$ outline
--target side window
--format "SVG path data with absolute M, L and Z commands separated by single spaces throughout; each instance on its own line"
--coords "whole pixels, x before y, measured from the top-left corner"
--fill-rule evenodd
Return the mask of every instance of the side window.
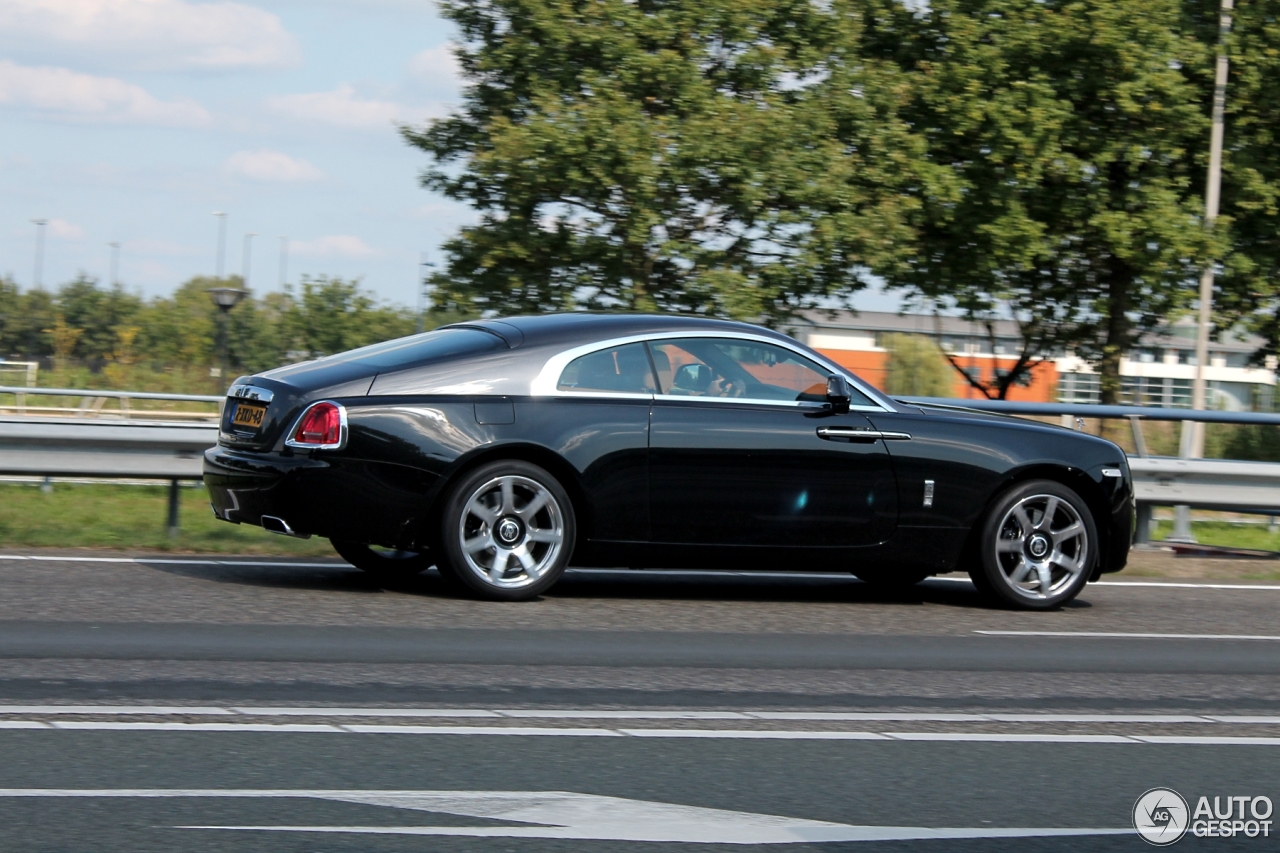
M 602 392 L 651 394 L 656 390 L 653 374 L 644 345 L 639 342 L 601 350 L 578 358 L 567 365 L 558 380 L 557 387 L 560 391 Z
M 658 375 L 660 392 L 667 395 L 754 399 L 758 400 L 823 402 L 826 398 L 826 383 L 830 372 L 816 363 L 783 347 L 754 341 L 719 338 L 690 338 L 654 342 L 650 345 Z M 874 405 L 871 400 L 854 389 L 852 405 Z

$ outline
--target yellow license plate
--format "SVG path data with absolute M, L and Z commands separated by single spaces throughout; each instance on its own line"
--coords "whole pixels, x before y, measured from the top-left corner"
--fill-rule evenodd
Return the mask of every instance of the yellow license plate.
M 265 407 L 240 403 L 234 412 L 232 420 L 233 425 L 260 428 L 266 411 Z

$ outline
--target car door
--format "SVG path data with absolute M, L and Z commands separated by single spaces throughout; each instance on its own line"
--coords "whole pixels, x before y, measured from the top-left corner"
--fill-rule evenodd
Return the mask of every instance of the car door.
M 692 336 L 648 342 L 659 384 L 650 421 L 650 520 L 654 542 L 680 544 L 843 547 L 869 545 L 887 540 L 897 524 L 897 488 L 884 439 L 873 436 L 874 426 L 857 408 L 880 410 L 871 400 L 854 390 L 854 411 L 836 415 L 824 399 L 829 371 L 811 359 L 780 344 L 744 338 Z
M 642 342 L 583 347 L 566 353 L 549 364 L 549 388 L 521 404 L 516 416 L 521 436 L 535 437 L 576 469 L 586 501 L 579 509 L 583 528 L 592 541 L 646 541 L 650 534 L 648 514 L 648 436 L 650 405 L 655 388 L 651 362 Z

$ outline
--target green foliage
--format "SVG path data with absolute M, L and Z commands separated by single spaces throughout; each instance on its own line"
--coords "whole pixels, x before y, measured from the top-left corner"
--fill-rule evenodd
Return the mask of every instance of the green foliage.
M 115 387 L 172 392 L 216 393 L 226 386 L 222 378 L 210 378 L 209 368 L 219 363 L 223 318 L 206 291 L 213 286 L 241 286 L 240 278 L 195 277 L 170 294 L 146 300 L 119 287 L 101 288 L 94 279 L 82 276 L 50 293 L 42 290 L 21 291 L 10 279 L 0 279 L 0 357 L 51 359 L 55 367 L 52 381 L 74 387 Z M 355 281 L 324 277 L 303 280 L 297 290 L 244 299 L 225 318 L 230 366 L 235 372 L 256 372 L 289 362 L 333 353 L 413 333 L 419 319 L 399 306 L 381 304 Z M 447 321 L 443 316 L 433 315 L 429 319 Z
M 952 396 L 953 380 L 952 370 L 932 339 L 923 335 L 901 334 L 886 335 L 883 345 L 888 352 L 886 392 L 892 395 L 903 395 L 947 397 Z
M 643 0 L 443 0 L 443 12 L 462 32 L 458 54 L 468 86 L 464 104 L 455 114 L 421 129 L 404 128 L 405 140 L 433 156 L 423 185 L 477 208 L 481 220 L 446 243 L 447 270 L 435 276 L 437 306 L 458 311 L 535 312 L 584 308 L 704 313 L 770 322 L 857 290 L 870 267 L 896 268 L 898 244 L 912 237 L 908 221 L 931 171 L 919 162 L 920 140 L 897 115 L 902 86 L 893 64 L 858 55 L 863 23 L 858 0 Z
M 1236 425 L 1212 424 L 1207 426 L 1205 440 L 1205 456 L 1209 458 L 1219 458 L 1252 461 L 1280 462 L 1280 427 L 1263 425 Z
M 920 235 L 903 273 L 888 272 L 889 281 L 983 320 L 1002 313 L 1019 318 L 1028 355 L 1068 346 L 1101 364 L 1103 402 L 1115 402 L 1119 392 L 1119 360 L 1141 333 L 1188 305 L 1201 262 L 1220 249 L 1203 230 L 1203 157 L 1209 134 L 1203 91 L 1182 69 L 1211 61 L 1205 46 L 1182 29 L 1182 0 L 933 0 L 916 14 L 888 1 L 877 17 L 878 53 L 896 58 L 912 80 L 912 96 L 904 114 L 926 135 L 929 159 L 951 170 L 958 192 L 925 196 Z
M 1226 328 L 1241 316 L 1267 338 L 1267 346 L 1259 355 L 1280 353 L 1280 128 L 1280 17 L 1273 2 L 1242 2 L 1236 4 L 1228 47 L 1230 74 L 1226 99 L 1222 202 L 1228 244 L 1216 283 L 1215 305 Z M 1214 44 L 1218 35 L 1218 1 L 1197 0 L 1187 3 L 1188 17 L 1201 43 Z M 1206 112 L 1212 84 L 1212 67 L 1207 63 L 1186 69 L 1195 75 L 1196 85 L 1204 95 Z
M 281 304 L 275 313 L 287 333 L 281 338 L 287 340 L 294 349 L 304 351 L 311 356 L 327 355 L 410 334 L 415 331 L 416 319 L 404 311 L 378 305 L 372 296 L 361 290 L 356 282 L 322 277 L 315 280 L 303 279 L 299 293 L 286 304 Z

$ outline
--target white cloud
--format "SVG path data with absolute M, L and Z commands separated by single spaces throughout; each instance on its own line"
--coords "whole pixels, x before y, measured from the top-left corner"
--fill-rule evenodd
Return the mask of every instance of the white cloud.
M 289 95 L 270 98 L 267 103 L 269 108 L 280 114 L 297 120 L 317 122 L 351 128 L 389 127 L 397 121 L 406 120 L 417 111 L 393 102 L 361 98 L 356 95 L 354 87 L 343 84 L 333 91 Z
M 3 0 L 0 4 L 0 44 L 11 52 L 60 46 L 74 50 L 80 60 L 104 55 L 134 68 L 161 69 L 211 69 L 266 68 L 296 65 L 300 60 L 300 50 L 277 16 L 255 7 L 234 2 L 191 3 L 180 0 Z
M 319 180 L 324 177 L 324 172 L 305 160 L 295 158 L 283 153 L 266 149 L 255 151 L 239 151 L 230 156 L 224 165 L 225 171 L 230 174 L 258 181 L 283 182 L 303 182 Z
M 121 123 L 195 127 L 208 125 L 211 121 L 209 113 L 197 103 L 188 99 L 160 100 L 142 88 L 119 79 L 78 73 L 65 68 L 24 66 L 0 59 L 0 105 L 30 109 L 76 120 Z
M 62 219 L 56 218 L 51 218 L 47 222 L 48 233 L 52 236 L 62 239 L 71 240 L 81 240 L 84 236 L 84 231 L 80 226 Z
M 289 248 L 291 253 L 304 256 L 362 258 L 372 257 L 382 254 L 364 242 L 361 238 L 351 235 L 330 235 L 302 241 L 290 241 Z
M 416 87 L 428 91 L 446 100 L 456 100 L 463 85 L 460 66 L 454 52 L 452 45 L 445 44 L 421 51 L 412 57 L 408 66 L 409 75 Z

